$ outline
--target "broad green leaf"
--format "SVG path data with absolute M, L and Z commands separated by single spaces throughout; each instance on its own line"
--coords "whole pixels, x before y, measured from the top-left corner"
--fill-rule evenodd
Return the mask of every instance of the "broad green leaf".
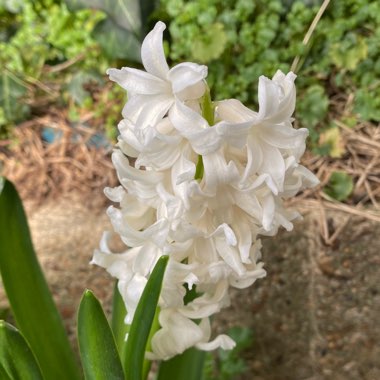
M 161 256 L 153 270 L 145 287 L 135 313 L 130 329 L 127 342 L 124 359 L 126 376 L 126 380 L 142 380 L 144 356 L 153 322 L 160 294 L 164 275 L 169 256 Z M 173 377 L 175 378 L 180 379 L 179 377 Z
M 23 380 L 27 379 L 34 380 L 42 380 L 43 378 L 39 367 L 33 354 L 24 338 L 17 329 L 4 321 L 0 321 L 0 378 L 3 380 Z
M 86 8 L 98 9 L 104 11 L 117 25 L 126 30 L 131 31 L 137 35 L 140 35 L 141 25 L 140 6 L 138 0 L 66 0 L 69 9 L 76 10 Z
M 107 56 L 113 59 L 126 59 L 132 61 L 140 62 L 141 60 L 140 54 L 141 44 L 135 35 L 127 30 L 124 29 L 117 25 L 110 19 L 105 19 L 97 24 L 93 31 L 93 36 L 101 46 Z
M 180 379 L 181 380 L 200 380 L 202 376 L 203 369 L 205 358 L 206 353 L 195 348 L 190 348 L 180 355 L 178 355 L 171 359 L 170 360 L 161 362 L 159 369 L 158 375 L 156 380 Z
M 352 177 L 348 174 L 344 172 L 337 172 L 332 173 L 329 180 L 328 184 L 325 186 L 324 191 L 327 195 L 339 201 L 345 200 L 349 197 L 352 192 L 353 188 L 353 181 Z
M 19 100 L 27 93 L 26 88 L 21 80 L 9 73 L 5 71 L 0 75 L 0 106 L 2 110 L 3 118 L 3 124 L 10 122 L 15 122 L 21 120 L 29 111 L 29 107 Z
M 127 313 L 124 302 L 121 296 L 117 286 L 117 281 L 114 288 L 112 310 L 112 318 L 111 325 L 112 329 L 115 339 L 118 350 L 121 357 L 124 357 L 124 352 L 126 344 L 125 338 L 127 333 L 129 329 L 129 326 L 125 324 L 124 320 Z
M 124 379 L 123 370 L 113 334 L 101 305 L 91 291 L 86 290 L 81 301 L 78 314 L 78 340 L 82 363 L 86 380 L 119 380 Z
M 29 344 L 41 368 L 44 378 L 58 380 L 74 380 L 80 378 L 79 371 L 73 352 L 71 348 L 60 316 L 56 308 L 34 251 L 22 203 L 13 184 L 5 179 L 0 195 L 0 267 L 3 283 L 18 327 Z

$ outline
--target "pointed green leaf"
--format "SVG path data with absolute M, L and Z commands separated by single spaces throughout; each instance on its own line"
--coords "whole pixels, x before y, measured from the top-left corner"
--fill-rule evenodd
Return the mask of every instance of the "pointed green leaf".
M 125 324 L 124 320 L 127 313 L 124 302 L 121 296 L 117 286 L 117 281 L 115 284 L 113 296 L 112 315 L 111 325 L 112 329 L 115 339 L 118 350 L 121 357 L 124 357 L 124 352 L 126 344 L 125 338 L 127 333 L 129 329 L 129 326 Z
M 81 301 L 78 314 L 78 340 L 82 363 L 86 380 L 120 380 L 124 379 L 124 375 L 120 359 L 113 335 L 101 305 L 91 291 L 86 290 Z
M 164 275 L 169 256 L 162 256 L 157 262 L 153 270 L 145 287 L 134 316 L 129 332 L 125 354 L 125 362 L 126 380 L 142 380 L 144 358 L 149 336 L 153 322 L 161 290 Z
M 26 95 L 27 90 L 22 81 L 15 76 L 8 72 L 4 70 L 0 76 L 0 108 L 2 109 L 3 117 L 3 123 L 10 122 L 15 122 L 19 121 L 29 113 L 29 107 L 25 103 L 21 101 L 22 97 Z
M 0 378 L 3 380 L 22 380 L 26 379 L 35 380 L 42 380 L 43 378 L 39 367 L 27 343 L 24 338 L 17 329 L 4 321 L 0 321 Z
M 18 327 L 29 344 L 41 368 L 44 378 L 58 380 L 74 380 L 80 378 L 79 371 L 60 316 L 56 308 L 34 251 L 22 203 L 13 184 L 5 179 L 2 188 L 0 184 L 0 270 L 4 286 L 12 308 Z
M 100 45 L 107 56 L 112 59 L 118 58 L 119 59 L 127 59 L 131 61 L 140 62 L 141 60 L 140 54 L 141 44 L 136 36 L 131 32 L 122 28 L 111 20 L 107 18 L 107 19 L 100 21 L 93 30 L 93 36 Z
M 198 380 L 202 378 L 203 369 L 205 358 L 206 353 L 195 348 L 190 348 L 180 355 L 178 355 L 167 361 L 161 362 L 159 369 L 158 375 L 156 380 L 178 379 L 185 380 Z
M 104 11 L 116 24 L 125 29 L 133 32 L 138 35 L 140 31 L 141 25 L 140 7 L 139 0 L 65 0 L 70 10 L 76 10 L 84 8 L 89 8 L 98 9 Z

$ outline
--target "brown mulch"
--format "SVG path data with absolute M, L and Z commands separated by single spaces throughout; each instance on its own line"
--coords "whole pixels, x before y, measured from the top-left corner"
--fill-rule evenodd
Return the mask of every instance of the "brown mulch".
M 0 142 L 0 168 L 2 163 L 3 167 L 2 174 L 15 183 L 23 200 L 31 200 L 38 205 L 50 198 L 68 195 L 72 192 L 79 192 L 91 203 L 92 193 L 101 191 L 106 186 L 114 186 L 116 182 L 115 172 L 110 159 L 110 149 L 98 148 L 87 143 L 97 131 L 84 125 L 85 119 L 72 128 L 62 112 L 56 110 L 48 115 L 27 121 L 14 128 L 14 137 L 12 143 Z M 60 135 L 56 142 L 50 144 L 43 141 L 41 137 L 42 130 L 45 126 L 59 131 Z
M 0 142 L 0 167 L 3 162 L 3 174 L 14 182 L 24 200 L 33 200 L 37 205 L 49 199 L 79 191 L 87 202 L 100 197 L 92 197 L 92 194 L 101 192 L 105 186 L 114 186 L 117 182 L 115 172 L 110 159 L 110 149 L 98 148 L 86 144 L 97 130 L 86 126 L 93 115 L 83 115 L 75 127 L 71 126 L 64 111 L 54 109 L 47 115 L 24 122 L 14 129 L 14 143 Z M 361 216 L 376 222 L 380 222 L 380 126 L 372 123 L 362 122 L 351 128 L 342 121 L 345 115 L 352 115 L 352 96 L 345 99 L 335 98 L 331 99 L 331 116 L 340 133 L 340 143 L 343 148 L 342 157 L 317 156 L 307 151 L 302 163 L 316 174 L 321 182 L 317 189 L 306 190 L 288 203 L 302 210 L 319 209 L 321 214 L 320 231 L 326 244 L 332 245 L 346 223 L 337 230 L 330 230 L 326 210 L 344 211 L 347 215 L 347 223 L 352 215 Z M 342 171 L 349 174 L 353 179 L 354 185 L 353 193 L 347 202 L 341 203 L 329 198 L 322 190 L 334 171 Z M 41 132 L 44 126 L 60 130 L 61 138 L 55 143 L 49 144 L 42 141 Z

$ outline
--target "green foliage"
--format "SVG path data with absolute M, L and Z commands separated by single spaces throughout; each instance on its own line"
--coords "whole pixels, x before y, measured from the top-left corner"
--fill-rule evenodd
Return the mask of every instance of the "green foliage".
M 3 380 L 29 379 L 36 380 L 43 380 L 42 374 L 34 356 L 24 338 L 16 328 L 9 324 L 1 320 L 0 321 L 0 375 Z M 19 360 L 15 360 L 16 357 Z
M 60 318 L 35 255 L 22 203 L 12 183 L 0 177 L 0 267 L 2 279 L 20 332 L 5 321 L 0 320 L 0 378 L 5 380 L 28 379 L 70 379 L 74 380 L 82 378 L 80 370 L 77 366 Z M 78 341 L 85 379 L 92 380 L 98 379 L 143 380 L 147 379 L 151 363 L 145 359 L 145 351 L 151 349 L 150 340 L 159 327 L 158 318 L 158 303 L 164 276 L 169 256 L 160 256 L 146 284 L 128 332 L 128 339 L 125 343 L 125 328 L 123 319 L 126 311 L 116 287 L 113 306 L 112 331 L 101 305 L 91 291 L 85 291 L 80 304 L 78 314 Z M 188 350 L 179 373 L 186 374 L 181 379 L 197 380 L 199 376 L 189 378 L 188 374 L 201 374 L 204 353 L 194 350 Z M 117 343 L 114 338 L 113 330 L 117 335 Z M 120 356 L 124 359 L 124 371 Z M 169 365 L 170 371 L 175 368 Z
M 316 142 L 318 138 L 318 134 L 315 129 L 319 122 L 325 118 L 327 114 L 329 101 L 328 100 L 324 87 L 318 84 L 314 84 L 309 87 L 304 91 L 302 100 L 297 106 L 296 114 L 300 121 L 302 125 L 307 126 L 311 134 L 312 141 Z
M 246 362 L 242 357 L 243 352 L 252 345 L 253 335 L 251 329 L 244 327 L 233 327 L 228 331 L 228 335 L 235 340 L 236 344 L 235 348 L 230 351 L 219 349 L 216 356 L 210 353 L 207 355 L 206 362 L 204 369 L 204 375 L 203 380 L 233 380 L 238 376 L 244 374 L 248 369 Z
M 20 121 L 29 114 L 29 107 L 21 101 L 26 95 L 28 90 L 27 85 L 21 80 L 7 70 L 4 70 L 0 77 L 0 138 L 7 134 L 5 129 L 3 129 L 8 120 Z
M 344 172 L 333 172 L 330 177 L 328 184 L 325 186 L 324 191 L 330 197 L 339 201 L 343 201 L 347 199 L 351 195 L 353 188 L 353 181 L 352 177 L 348 174 Z
M 257 104 L 257 83 L 260 75 L 273 76 L 277 69 L 289 71 L 296 56 L 299 56 L 297 88 L 298 92 L 297 107 L 297 115 L 303 127 L 309 128 L 314 148 L 318 147 L 320 127 L 328 121 L 328 97 L 338 92 L 348 95 L 356 91 L 354 111 L 360 119 L 380 121 L 380 88 L 379 84 L 380 68 L 380 2 L 373 0 L 350 0 L 330 3 L 306 47 L 302 41 L 322 2 L 321 0 L 300 1 L 262 0 L 255 1 L 245 0 L 227 0 L 222 3 L 217 0 L 162 0 L 159 16 L 168 22 L 171 39 L 170 58 L 175 63 L 185 60 L 193 60 L 208 64 L 209 70 L 208 81 L 217 99 L 236 98 L 252 107 Z
M 59 314 L 56 308 L 34 251 L 25 215 L 20 198 L 11 182 L 0 180 L 0 269 L 3 282 L 18 327 L 29 344 L 45 379 L 80 379 L 79 371 L 62 322 Z
M 127 311 L 124 302 L 120 293 L 117 286 L 117 282 L 115 282 L 112 305 L 112 314 L 111 325 L 117 347 L 121 357 L 124 357 L 125 341 L 125 337 L 130 327 L 123 322 L 127 314 Z
M 183 380 L 197 380 L 202 379 L 202 372 L 204 364 L 206 353 L 197 349 L 193 347 L 187 350 L 183 353 L 172 358 L 170 360 L 161 362 L 156 380 L 180 379 Z
M 65 0 L 71 10 L 76 10 L 86 8 L 97 9 L 103 11 L 108 17 L 97 24 L 93 32 L 94 37 L 102 48 L 106 56 L 111 59 L 118 58 L 127 59 L 138 62 L 140 61 L 140 52 L 141 42 L 145 29 L 144 27 L 147 23 L 146 16 L 142 10 L 140 4 L 145 2 L 136 0 L 120 0 L 116 1 L 110 0 Z
M 157 308 L 158 302 L 166 267 L 170 256 L 161 256 L 158 260 L 154 268 L 144 289 L 137 307 L 134 316 L 130 329 L 124 355 L 124 369 L 127 380 L 142 380 L 144 371 L 144 357 L 150 334 Z
M 3 68 L 3 73 L 0 79 L 0 138 L 8 137 L 9 126 L 24 120 L 29 116 L 33 99 L 42 95 L 50 97 L 51 102 L 70 104 L 73 99 L 75 109 L 70 112 L 79 114 L 77 108 L 92 106 L 91 94 L 85 87 L 92 83 L 102 84 L 101 79 L 108 67 L 119 65 L 116 60 L 124 60 L 131 61 L 135 64 L 140 61 L 140 52 L 141 42 L 149 26 L 148 19 L 156 3 L 146 0 L 91 1 L 87 0 L 0 0 L 0 64 Z M 111 131 L 107 131 L 110 122 L 107 119 L 105 128 L 108 135 L 115 135 L 115 123 Z M 64 64 L 63 69 L 53 70 L 48 68 Z M 55 93 L 54 88 L 64 89 Z
M 342 157 L 345 152 L 344 145 L 339 128 L 333 123 L 324 131 L 321 132 L 319 138 L 319 145 L 316 149 L 317 153 L 321 155 L 327 155 L 333 158 L 338 158 Z
M 100 303 L 91 291 L 86 290 L 83 295 L 78 312 L 78 339 L 84 373 L 86 380 L 120 380 L 124 379 L 123 370 L 115 340 L 108 322 Z
M 4 20 L 0 25 L 0 64 L 4 68 L 0 88 L 0 105 L 3 116 L 0 126 L 24 120 L 28 116 L 29 110 L 24 98 L 30 93 L 39 94 L 34 85 L 41 82 L 61 82 L 66 80 L 67 73 L 50 74 L 44 72 L 44 66 L 48 64 L 52 65 L 76 58 L 80 62 L 75 68 L 80 67 L 84 70 L 105 70 L 108 65 L 104 59 L 99 56 L 99 46 L 91 34 L 97 22 L 104 17 L 101 13 L 88 10 L 82 10 L 72 14 L 63 3 L 51 0 L 44 0 L 34 1 L 28 0 L 18 3 L 17 8 L 14 1 L 9 7 L 10 1 L 0 6 L 0 17 Z M 85 59 L 78 59 L 84 54 Z M 39 86 L 45 89 L 49 87 Z

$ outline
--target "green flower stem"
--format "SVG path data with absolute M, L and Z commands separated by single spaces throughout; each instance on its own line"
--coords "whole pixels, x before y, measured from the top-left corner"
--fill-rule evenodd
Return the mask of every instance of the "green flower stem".
M 214 125 L 214 105 L 212 101 L 209 87 L 206 84 L 206 88 L 205 93 L 202 98 L 201 109 L 202 107 L 202 115 L 211 127 L 212 126 Z
M 203 118 L 207 121 L 210 127 L 214 125 L 215 120 L 214 119 L 214 108 L 215 108 L 211 98 L 210 91 L 209 87 L 206 84 L 206 89 L 201 101 L 202 114 Z M 203 159 L 201 155 L 198 156 L 198 161 L 196 167 L 195 177 L 193 177 L 197 180 L 201 180 L 203 178 L 204 172 Z
M 201 180 L 203 178 L 204 170 L 203 161 L 203 157 L 200 155 L 198 155 L 198 161 L 196 166 L 196 170 L 194 179 L 199 180 Z

